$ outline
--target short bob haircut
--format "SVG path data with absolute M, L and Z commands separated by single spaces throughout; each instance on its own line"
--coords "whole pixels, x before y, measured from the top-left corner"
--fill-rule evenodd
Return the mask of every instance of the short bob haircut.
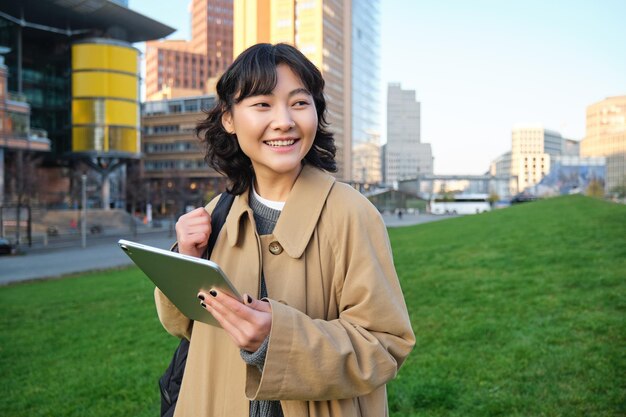
M 326 103 L 323 93 L 324 81 L 320 72 L 299 50 L 287 44 L 257 44 L 244 51 L 230 66 L 217 82 L 217 100 L 213 108 L 208 111 L 206 119 L 199 123 L 194 131 L 205 147 L 205 160 L 209 166 L 228 177 L 231 183 L 228 191 L 236 195 L 241 194 L 251 187 L 254 176 L 251 160 L 244 154 L 239 145 L 235 134 L 227 133 L 222 124 L 222 115 L 232 110 L 233 105 L 248 97 L 269 94 L 273 91 L 277 83 L 276 67 L 280 64 L 285 64 L 298 76 L 313 98 L 318 118 L 318 126 L 312 147 L 304 159 L 307 163 L 330 172 L 336 172 L 335 155 L 336 151 L 333 134 L 326 130 Z

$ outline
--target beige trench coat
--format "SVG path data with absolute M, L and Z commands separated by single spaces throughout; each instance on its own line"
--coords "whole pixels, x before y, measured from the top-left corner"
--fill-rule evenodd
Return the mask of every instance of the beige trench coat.
M 293 188 L 272 235 L 258 236 L 246 193 L 236 197 L 210 259 L 218 263 L 241 293 L 259 294 L 262 266 L 272 309 L 272 329 L 263 373 L 243 362 L 238 349 L 222 329 L 197 322 L 193 323 L 179 312 L 158 289 L 154 292 L 158 314 L 165 329 L 175 336 L 192 338 L 175 417 L 249 417 L 249 400 L 280 400 L 285 417 L 364 416 L 380 417 L 388 414 L 385 384 L 395 376 L 415 342 L 404 299 L 397 279 L 386 229 L 379 213 L 361 194 L 321 170 L 305 165 Z M 277 241 L 283 251 L 277 254 L 269 252 L 269 244 Z M 210 212 L 216 204 L 215 200 L 206 207 Z

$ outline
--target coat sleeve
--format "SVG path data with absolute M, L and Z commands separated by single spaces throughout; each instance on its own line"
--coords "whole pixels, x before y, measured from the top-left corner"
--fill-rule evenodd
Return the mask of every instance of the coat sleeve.
M 394 378 L 399 368 L 414 346 L 415 340 L 404 299 L 394 267 L 388 235 L 380 214 L 366 201 L 348 215 L 328 225 L 334 232 L 328 242 L 335 254 L 332 270 L 339 310 L 338 318 L 333 320 L 314 319 L 290 306 L 270 300 L 272 308 L 272 326 L 268 351 L 262 374 L 252 367 L 248 367 L 247 397 L 251 399 L 305 400 L 312 401 L 351 398 L 367 394 Z
M 158 317 L 166 331 L 176 337 L 191 339 L 192 321 L 183 314 L 158 288 L 155 288 L 154 295 Z
M 193 326 L 193 322 L 188 318 L 161 292 L 159 288 L 155 288 L 154 295 L 157 312 L 160 321 L 167 332 L 177 337 L 190 339 Z M 211 201 L 205 208 L 210 213 L 212 212 L 219 199 L 219 195 Z M 171 249 L 172 251 L 177 246 L 176 242 Z

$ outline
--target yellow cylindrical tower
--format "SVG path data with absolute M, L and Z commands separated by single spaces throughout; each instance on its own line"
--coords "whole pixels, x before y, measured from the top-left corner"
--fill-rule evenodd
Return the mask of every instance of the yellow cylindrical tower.
M 84 153 L 102 156 L 139 157 L 140 147 L 139 56 L 139 50 L 124 42 L 107 39 L 89 39 L 72 44 L 72 151 L 76 153 Z

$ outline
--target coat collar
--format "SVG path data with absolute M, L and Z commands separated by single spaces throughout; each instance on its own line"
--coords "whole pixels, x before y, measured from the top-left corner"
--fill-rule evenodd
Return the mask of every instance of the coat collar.
M 290 257 L 299 258 L 303 253 L 314 231 L 328 195 L 335 181 L 334 177 L 319 169 L 305 164 L 290 193 L 273 233 L 274 236 Z M 239 240 L 240 226 L 243 217 L 246 213 L 251 220 L 253 216 L 252 211 L 249 206 L 248 191 L 235 198 L 226 222 L 229 246 L 235 246 Z

